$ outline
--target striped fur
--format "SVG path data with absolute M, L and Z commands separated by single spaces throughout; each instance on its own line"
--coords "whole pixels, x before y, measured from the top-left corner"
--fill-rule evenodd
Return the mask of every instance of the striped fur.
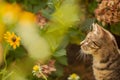
M 93 57 L 93 67 L 94 75 L 96 79 L 97 80 L 120 80 L 120 52 L 119 52 L 117 44 L 115 39 L 111 33 L 101 27 L 97 24 L 93 24 L 93 30 L 90 32 L 89 32 L 84 41 L 81 42 L 81 48 L 83 52 L 87 54 L 91 54 Z

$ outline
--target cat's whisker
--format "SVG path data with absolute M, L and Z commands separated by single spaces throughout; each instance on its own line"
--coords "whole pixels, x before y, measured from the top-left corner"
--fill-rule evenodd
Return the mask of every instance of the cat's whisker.
M 78 61 L 81 60 L 82 56 L 82 55 L 79 50 L 76 54 L 76 59 L 74 59 Z
M 82 50 L 80 50 L 76 53 L 76 57 L 75 61 L 80 62 L 82 61 L 85 62 L 89 59 L 89 55 L 85 54 Z
M 84 62 L 86 62 L 86 58 L 87 60 L 86 56 L 88 55 L 84 54 L 83 61 Z
M 84 58 L 84 54 L 82 53 L 80 53 L 80 56 L 79 61 L 83 60 Z
M 87 60 L 91 57 L 89 55 L 85 53 L 81 50 L 81 52 L 83 55 L 83 62 L 89 61 Z
M 75 56 L 75 60 L 78 60 L 80 56 L 80 52 L 78 52 L 80 51 L 76 52 Z
M 75 60 L 77 60 L 79 63 L 82 59 L 83 61 L 84 55 L 84 54 L 81 50 L 77 53 L 76 57 L 77 56 Z

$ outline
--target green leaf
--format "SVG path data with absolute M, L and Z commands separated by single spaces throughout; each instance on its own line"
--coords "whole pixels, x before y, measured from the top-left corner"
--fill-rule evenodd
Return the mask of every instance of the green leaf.
M 27 53 L 25 49 L 21 46 L 22 47 L 19 47 L 15 50 L 10 50 L 9 52 L 9 56 L 14 57 L 16 59 L 18 59 L 24 57 L 26 54 Z
M 65 56 L 60 56 L 62 57 L 58 57 L 56 60 L 61 64 L 67 66 L 68 65 L 67 61 L 67 57 Z
M 50 13 L 52 12 L 49 10 L 42 10 L 42 15 L 46 17 L 48 19 L 52 18 L 51 17 Z
M 70 39 L 68 35 L 65 35 L 65 36 L 61 42 L 57 49 L 61 49 L 66 48 L 69 43 Z
M 79 45 L 80 41 L 82 41 L 84 37 L 82 36 L 84 36 L 82 32 L 80 30 L 79 31 L 77 27 L 74 28 L 70 28 L 68 34 L 69 32 L 69 35 L 70 39 L 69 37 L 70 43 L 77 44 Z
M 96 0 L 92 0 L 90 3 L 89 0 L 88 0 L 86 6 L 87 4 L 87 9 L 89 13 L 94 14 L 94 10 L 96 9 L 97 5 L 97 4 Z
M 55 57 L 61 57 L 66 55 L 66 50 L 64 49 L 62 49 L 57 51 L 52 55 Z
M 55 76 L 59 77 L 63 76 L 63 66 L 62 66 L 58 63 L 55 64 L 56 68 L 56 72 L 54 72 Z
M 9 64 L 15 60 L 18 60 L 26 56 L 27 55 L 27 51 L 21 46 L 22 47 L 18 47 L 16 50 L 10 49 L 12 50 L 9 50 L 7 61 L 8 63 Z
M 120 35 L 120 23 L 112 25 L 111 26 L 111 32 L 117 35 Z
M 31 3 L 29 4 L 36 4 L 34 5 L 38 4 L 38 0 L 27 0 Z

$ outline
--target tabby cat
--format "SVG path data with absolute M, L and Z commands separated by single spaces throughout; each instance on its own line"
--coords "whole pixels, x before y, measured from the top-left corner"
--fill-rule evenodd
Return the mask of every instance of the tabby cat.
M 89 54 L 93 56 L 93 67 L 92 65 L 94 74 L 96 80 L 120 80 L 120 53 L 118 49 L 118 46 L 115 39 L 111 33 L 104 29 L 100 26 L 99 25 L 94 23 L 92 26 L 93 26 L 93 28 L 91 32 L 89 32 L 85 39 L 85 41 L 84 39 L 81 43 L 81 49 L 85 54 Z

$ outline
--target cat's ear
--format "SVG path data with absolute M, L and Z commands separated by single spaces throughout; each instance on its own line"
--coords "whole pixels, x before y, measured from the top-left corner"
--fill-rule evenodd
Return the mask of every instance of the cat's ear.
M 98 35 L 99 33 L 99 36 L 102 32 L 102 28 L 96 23 L 93 23 L 92 26 L 93 26 L 93 30 L 94 34 Z

